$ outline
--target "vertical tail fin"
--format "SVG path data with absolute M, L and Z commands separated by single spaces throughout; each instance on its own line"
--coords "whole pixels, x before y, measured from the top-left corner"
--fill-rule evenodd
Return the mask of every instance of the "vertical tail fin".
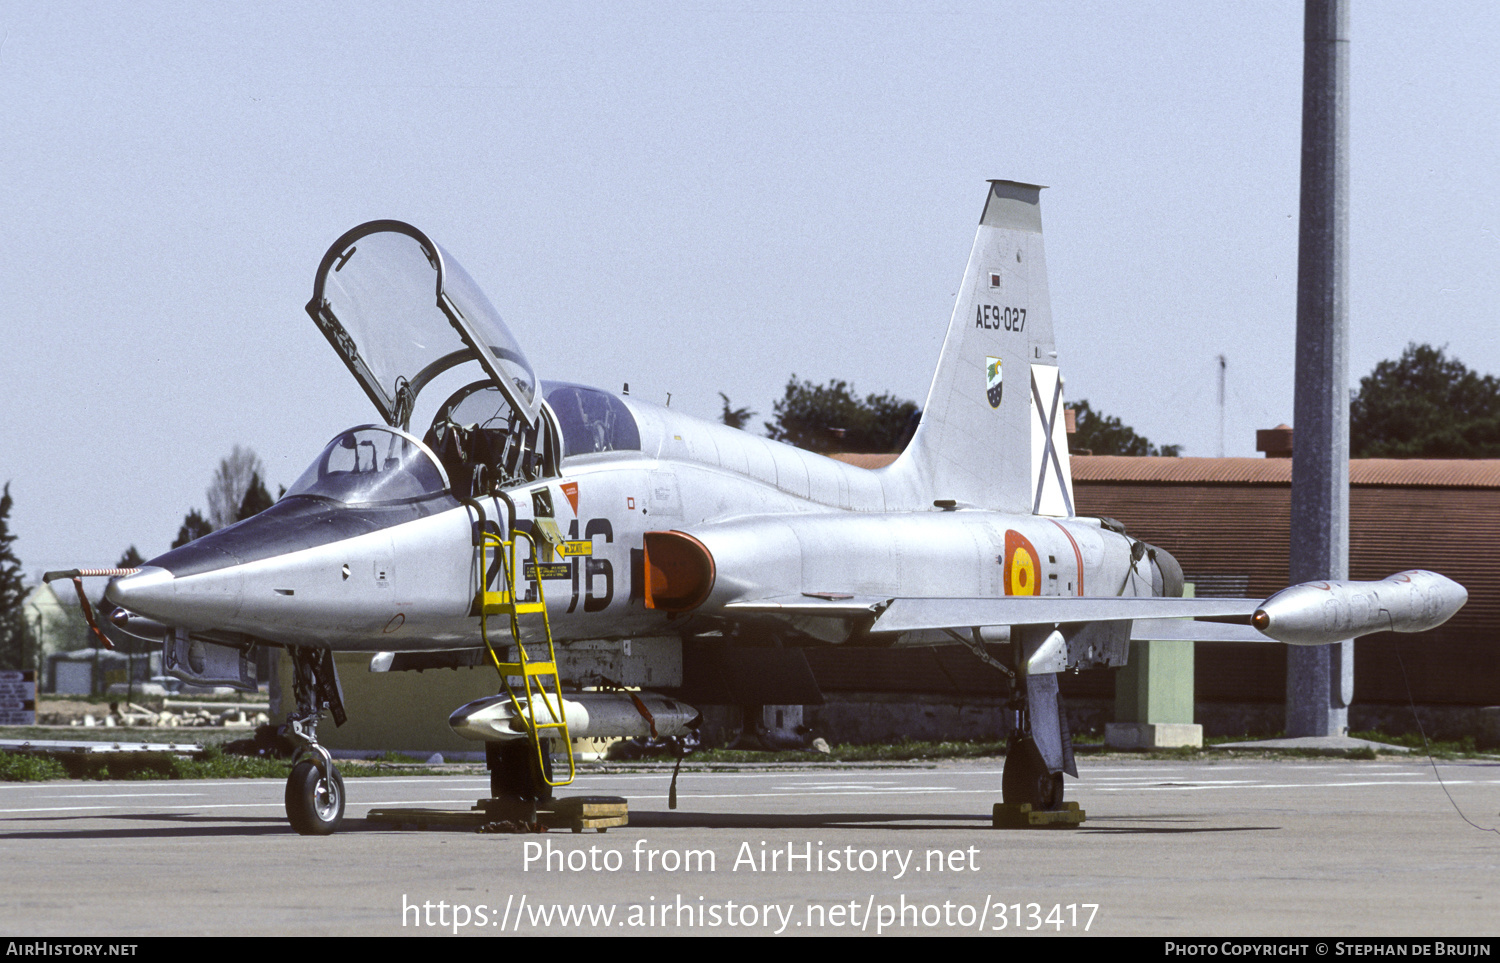
M 1039 205 L 1040 186 L 993 180 L 920 425 L 895 470 L 913 473 L 915 483 L 932 498 L 1003 511 L 1058 516 L 1074 515 L 1060 376 L 1055 353 Z

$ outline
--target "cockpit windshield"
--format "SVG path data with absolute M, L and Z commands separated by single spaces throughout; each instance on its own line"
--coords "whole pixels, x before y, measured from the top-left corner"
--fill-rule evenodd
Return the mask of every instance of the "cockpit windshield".
M 304 495 L 350 504 L 376 504 L 415 500 L 441 494 L 450 486 L 443 468 L 423 445 L 410 435 L 387 427 L 371 425 L 348 430 L 331 441 L 314 462 L 286 492 L 286 497 Z

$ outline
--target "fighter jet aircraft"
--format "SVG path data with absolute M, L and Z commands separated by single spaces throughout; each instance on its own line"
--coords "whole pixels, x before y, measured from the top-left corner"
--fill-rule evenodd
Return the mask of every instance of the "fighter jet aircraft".
M 1182 599 L 1182 570 L 1168 552 L 1130 537 L 1117 522 L 1075 514 L 1036 185 L 993 181 L 920 423 L 906 451 L 889 467 L 870 471 L 595 387 L 539 380 L 515 336 L 455 257 L 416 228 L 394 220 L 364 223 L 338 238 L 321 261 L 307 311 L 376 408 L 381 421 L 339 433 L 270 510 L 160 556 L 107 586 L 115 625 L 164 643 L 167 669 L 186 679 L 247 685 L 251 646 L 283 646 L 292 658 L 296 707 L 284 729 L 302 748 L 286 789 L 288 820 L 303 834 L 332 833 L 345 810 L 342 778 L 315 734 L 321 713 L 345 720 L 332 651 L 370 652 L 376 671 L 493 664 L 500 694 L 454 709 L 449 721 L 460 734 L 484 742 L 496 797 L 537 801 L 568 778 L 553 768 L 552 746 L 571 774 L 570 736 L 682 735 L 697 723 L 703 699 L 792 704 L 808 670 L 797 646 L 963 644 L 1008 676 L 1013 723 L 1001 786 L 1004 801 L 1059 807 L 1065 772 L 1076 775 L 1056 674 L 1068 668 L 1124 665 L 1130 638 L 1228 638 L 1315 645 L 1380 630 L 1421 631 L 1445 622 L 1467 599 L 1463 588 L 1437 574 L 1412 571 L 1378 583 L 1310 582 L 1264 600 Z M 419 438 L 410 425 L 418 404 L 441 399 Z M 1237 617 L 1240 624 L 1189 622 L 1194 616 Z

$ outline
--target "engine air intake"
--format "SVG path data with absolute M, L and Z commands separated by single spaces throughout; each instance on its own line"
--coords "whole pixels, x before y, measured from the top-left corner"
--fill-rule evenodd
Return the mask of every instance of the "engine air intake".
M 712 555 L 700 541 L 682 532 L 649 532 L 644 535 L 645 604 L 647 608 L 673 612 L 688 611 L 700 605 L 708 598 L 715 582 L 715 568 Z

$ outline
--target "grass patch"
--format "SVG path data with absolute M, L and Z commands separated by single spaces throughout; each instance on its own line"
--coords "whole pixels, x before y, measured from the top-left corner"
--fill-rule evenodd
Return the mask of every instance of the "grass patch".
M 206 746 L 248 738 L 254 733 L 253 728 L 235 727 L 148 727 L 16 726 L 0 728 L 0 738 L 23 741 L 80 741 L 114 743 L 119 742 L 194 744 Z
M 67 773 L 57 761 L 49 758 L 27 754 L 0 753 L 0 781 L 11 782 L 33 782 L 67 778 Z
M 284 761 L 223 754 L 218 746 L 209 746 L 198 757 L 186 757 L 166 753 L 76 754 L 62 754 L 55 759 L 65 771 L 67 778 L 90 780 L 161 780 L 245 778 L 286 778 L 290 772 L 290 764 Z
M 1406 733 L 1395 735 L 1373 731 L 1350 732 L 1351 737 L 1409 748 L 1419 753 L 1427 752 L 1436 758 L 1460 758 L 1484 755 L 1477 748 L 1474 736 L 1467 735 L 1458 740 L 1424 740 L 1420 733 Z
M 63 779 L 107 780 L 114 779 L 145 780 L 256 778 L 286 779 L 292 770 L 290 761 L 225 754 L 217 744 L 208 744 L 200 755 L 192 758 L 165 753 L 137 754 L 64 754 L 56 756 L 0 752 L 0 781 L 11 782 Z M 810 751 L 765 752 L 721 749 L 696 751 L 685 757 L 687 763 L 724 766 L 790 763 L 837 766 L 843 764 L 921 762 L 1004 757 L 1005 741 L 962 741 L 922 742 L 909 739 L 886 745 L 834 745 L 829 753 Z M 345 778 L 436 775 L 485 770 L 475 765 L 428 766 L 401 752 L 391 751 L 371 761 L 341 760 L 336 764 Z M 1486 757 L 1475 749 L 1474 738 L 1429 742 L 1425 750 L 1419 734 L 1391 735 L 1367 730 L 1350 734 L 1356 738 L 1408 747 L 1417 750 L 1407 758 L 1419 757 L 1426 752 L 1439 759 Z M 1249 741 L 1242 737 L 1209 737 L 1206 746 L 1126 752 L 1133 758 L 1173 761 L 1219 761 L 1228 757 L 1212 748 L 1227 742 Z M 1326 759 L 1331 756 L 1359 760 L 1374 760 L 1382 756 L 1375 748 L 1364 747 L 1332 753 L 1300 749 L 1256 749 L 1235 751 L 1234 758 L 1295 759 Z M 1079 738 L 1073 743 L 1082 758 L 1116 752 L 1096 738 Z M 671 763 L 670 755 L 600 763 L 600 770 L 628 769 L 633 762 Z M 192 731 L 172 731 L 173 738 L 181 738 Z M 158 739 L 167 734 L 162 729 L 153 731 Z
M 70 753 L 51 756 L 37 754 L 0 752 L 0 781 L 17 782 L 46 781 L 60 779 L 100 780 L 181 780 L 259 778 L 287 779 L 293 766 L 286 760 L 225 754 L 218 746 L 209 746 L 197 757 L 188 757 L 162 753 L 80 754 Z M 389 752 L 381 761 L 367 762 L 340 759 L 336 765 L 345 778 L 400 775 L 428 775 L 451 774 L 453 769 L 414 764 L 409 757 Z

